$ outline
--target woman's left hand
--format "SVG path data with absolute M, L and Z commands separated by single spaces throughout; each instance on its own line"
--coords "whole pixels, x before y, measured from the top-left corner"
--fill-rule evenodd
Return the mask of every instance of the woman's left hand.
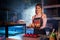
M 44 29 L 44 27 L 40 27 L 40 29 Z

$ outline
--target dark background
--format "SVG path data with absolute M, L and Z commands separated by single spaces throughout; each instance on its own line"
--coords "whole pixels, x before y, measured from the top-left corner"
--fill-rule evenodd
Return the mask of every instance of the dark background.
M 12 21 L 11 17 L 14 16 L 16 16 L 16 13 L 18 15 L 16 19 L 15 17 L 16 20 L 15 21 L 19 19 L 20 19 L 24 18 L 22 16 L 22 12 L 23 10 L 28 8 L 36 3 L 41 3 L 41 0 L 0 0 L 0 21 L 3 22 Z M 60 1 L 58 0 L 44 0 L 44 5 L 53 5 L 60 4 Z M 60 14 L 59 16 L 60 12 L 60 10 L 59 12 L 60 8 L 58 8 L 58 13 L 57 13 L 60 18 Z M 10 18 L 11 19 L 7 20 L 7 13 L 8 11 L 8 15 Z M 54 9 L 56 9 L 55 7 Z M 49 14 L 49 13 L 48 12 L 48 14 Z

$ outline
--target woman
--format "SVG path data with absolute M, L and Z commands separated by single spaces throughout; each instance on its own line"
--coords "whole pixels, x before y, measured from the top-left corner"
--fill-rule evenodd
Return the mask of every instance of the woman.
M 35 14 L 32 18 L 32 25 L 33 23 L 32 27 L 34 24 L 35 31 L 34 29 L 35 33 L 36 34 L 41 34 L 39 33 L 44 34 L 45 34 L 45 29 L 47 21 L 47 18 L 46 13 L 45 15 L 42 11 L 42 8 L 40 4 L 37 4 L 35 8 L 36 10 L 35 9 L 36 16 Z

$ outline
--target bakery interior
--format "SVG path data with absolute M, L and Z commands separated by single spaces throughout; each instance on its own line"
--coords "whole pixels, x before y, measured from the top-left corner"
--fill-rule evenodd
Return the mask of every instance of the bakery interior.
M 60 0 L 0 0 L 0 40 L 60 40 L 60 10 L 59 12 L 60 8 Z M 34 27 L 29 26 L 32 22 L 32 16 L 35 15 L 35 5 L 36 3 L 40 3 L 42 6 L 43 11 L 47 16 L 47 21 L 46 30 L 44 31 L 46 31 L 45 35 L 39 34 L 34 34 Z M 52 35 L 52 32 L 53 30 L 51 29 L 55 29 L 55 31 Z M 55 33 L 55 37 L 54 35 Z M 38 35 L 38 36 L 37 37 L 37 35 Z M 51 38 L 51 36 L 52 36 L 52 37 Z

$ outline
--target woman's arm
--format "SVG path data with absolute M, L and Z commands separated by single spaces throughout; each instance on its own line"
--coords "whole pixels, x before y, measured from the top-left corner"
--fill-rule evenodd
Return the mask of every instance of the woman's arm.
M 43 18 L 43 23 L 40 29 L 42 29 L 46 27 L 47 21 L 47 16 L 44 14 L 43 13 L 42 20 Z

